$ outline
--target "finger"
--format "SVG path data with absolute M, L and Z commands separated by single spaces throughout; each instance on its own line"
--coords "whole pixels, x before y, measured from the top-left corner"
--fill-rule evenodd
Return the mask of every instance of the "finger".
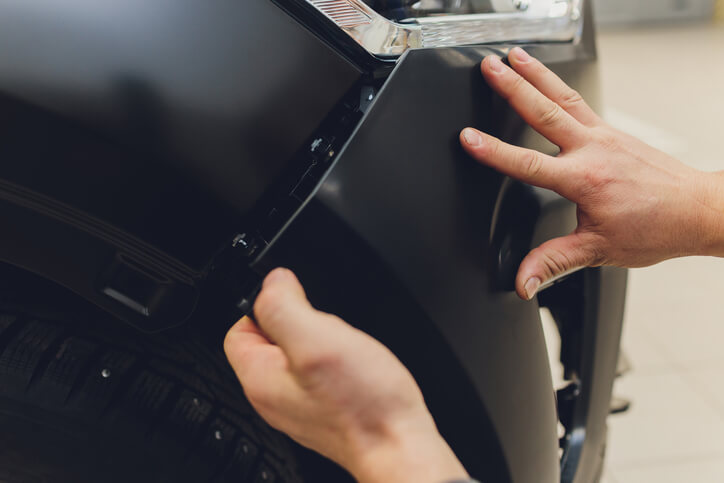
M 268 340 L 254 322 L 248 317 L 244 317 L 229 330 L 223 344 L 229 362 L 237 376 L 249 401 L 269 424 L 281 430 L 293 430 L 293 420 L 287 416 L 298 410 L 308 399 L 301 391 L 300 387 L 289 370 L 289 361 L 282 349 Z
M 269 343 L 263 344 L 250 343 L 253 339 L 245 339 L 244 335 L 238 333 L 229 337 L 225 346 L 228 359 L 249 401 L 266 420 L 272 410 L 288 405 L 287 399 L 300 390 L 289 370 L 289 362 L 281 347 Z
M 499 57 L 492 55 L 485 58 L 481 67 L 483 75 L 491 87 L 510 103 L 514 110 L 530 125 L 537 131 L 563 150 L 574 149 L 586 143 L 590 137 L 586 128 L 558 105 L 540 92 L 514 70 L 504 64 Z
M 283 351 L 269 341 L 249 317 L 244 317 L 231 328 L 224 339 L 224 351 L 228 360 L 242 384 L 248 383 L 250 379 L 261 372 L 265 374 L 275 369 L 283 369 L 286 365 L 286 358 Z
M 526 300 L 532 299 L 542 287 L 569 273 L 585 267 L 598 265 L 598 258 L 594 240 L 584 235 L 574 233 L 567 236 L 553 239 L 532 250 L 521 263 L 516 280 L 516 290 L 520 297 Z
M 249 316 L 244 316 L 233 326 L 229 330 L 224 341 L 224 348 L 227 349 L 227 343 L 231 343 L 233 341 L 243 341 L 243 347 L 250 347 L 260 345 L 272 344 L 272 340 L 271 342 Z
M 542 63 L 528 54 L 525 50 L 516 46 L 510 53 L 508 57 L 512 67 L 534 87 L 551 100 L 560 106 L 578 121 L 587 126 L 595 126 L 602 122 L 600 117 L 591 109 L 578 92 L 570 87 Z
M 276 285 L 280 282 L 285 284 L 286 289 L 302 298 L 306 301 L 306 294 L 303 287 L 292 271 L 284 268 L 278 268 L 271 271 L 265 278 L 262 284 L 262 289 Z
M 564 196 L 570 191 L 572 175 L 577 166 L 568 164 L 560 158 L 549 156 L 536 151 L 507 144 L 494 137 L 472 128 L 465 128 L 460 135 L 461 143 L 466 151 L 475 159 L 507 175 L 517 179 L 525 183 L 556 191 Z
M 299 281 L 291 271 L 284 269 L 276 269 L 267 276 L 254 307 L 256 317 L 262 331 L 272 340 L 281 347 L 292 363 L 303 360 L 320 349 L 321 336 L 338 329 L 332 317 L 316 310 L 311 306 Z

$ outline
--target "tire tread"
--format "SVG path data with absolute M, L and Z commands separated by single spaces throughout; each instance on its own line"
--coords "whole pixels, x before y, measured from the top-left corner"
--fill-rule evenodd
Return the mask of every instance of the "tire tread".
M 85 427 L 128 432 L 138 435 L 139 443 L 164 448 L 170 454 L 176 454 L 177 462 L 159 481 L 256 481 L 261 483 L 301 481 L 286 437 L 272 429 L 251 409 L 221 353 L 181 336 L 140 336 L 114 321 L 89 324 L 63 320 L 44 320 L 0 309 L 0 396 L 49 411 L 60 418 L 81 423 Z

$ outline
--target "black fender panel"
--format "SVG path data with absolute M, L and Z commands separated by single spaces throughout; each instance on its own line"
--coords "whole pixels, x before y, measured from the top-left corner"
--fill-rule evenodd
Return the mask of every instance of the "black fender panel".
M 212 261 L 243 227 L 254 206 L 285 169 L 292 157 L 362 73 L 270 0 L 246 0 L 242 2 L 178 0 L 144 1 L 0 1 L 0 218 L 3 222 L 0 261 L 20 266 L 55 281 L 141 329 L 151 332 L 182 323 L 192 314 Z
M 478 65 L 485 55 L 504 51 L 473 47 L 410 51 L 401 61 L 315 195 L 276 242 L 256 261 L 259 272 L 281 263 L 297 271 L 316 305 L 343 317 L 386 342 L 413 371 L 442 430 L 471 472 L 483 481 L 539 482 L 560 480 L 555 399 L 537 303 L 521 301 L 501 279 L 511 262 L 500 263 L 500 232 L 512 229 L 519 255 L 543 239 L 568 233 L 575 225 L 575 207 L 556 196 L 523 187 L 513 188 L 503 176 L 471 160 L 459 146 L 458 135 L 461 128 L 471 125 L 496 134 L 509 141 L 548 150 L 550 146 L 537 139 L 483 81 Z M 595 65 L 595 56 L 583 46 L 563 45 L 530 48 L 585 94 L 596 85 L 585 82 Z M 506 223 L 493 221 L 497 213 Z M 519 231 L 515 223 L 530 225 Z

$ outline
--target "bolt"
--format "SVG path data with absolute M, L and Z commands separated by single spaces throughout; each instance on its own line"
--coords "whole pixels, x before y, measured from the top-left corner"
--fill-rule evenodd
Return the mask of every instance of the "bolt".
M 248 314 L 251 310 L 252 305 L 250 300 L 246 298 L 242 298 L 237 304 L 237 308 L 244 314 Z
M 234 238 L 232 242 L 232 247 L 237 248 L 235 247 L 240 246 L 245 249 L 249 248 L 249 244 L 246 239 L 247 235 L 245 233 L 243 234 L 237 234 Z
M 101 371 L 101 376 L 105 379 L 109 378 L 111 376 L 111 372 L 109 369 L 105 368 Z

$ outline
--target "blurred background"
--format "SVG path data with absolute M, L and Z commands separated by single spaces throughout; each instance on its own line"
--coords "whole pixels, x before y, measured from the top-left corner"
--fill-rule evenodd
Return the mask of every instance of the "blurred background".
M 632 370 L 618 380 L 615 390 L 617 396 L 631 400 L 630 411 L 610 417 L 608 463 L 603 481 L 609 483 L 724 482 L 724 259 L 692 258 L 667 262 L 651 268 L 631 271 L 623 344 Z M 595 4 L 599 25 L 599 48 L 605 118 L 617 127 L 675 156 L 691 166 L 708 171 L 724 169 L 724 0 L 596 0 Z
M 606 26 L 616 26 L 642 24 L 657 22 L 665 22 L 690 21 L 710 19 L 715 15 L 715 4 L 720 3 L 715 0 L 638 0 L 634 1 L 618 0 L 593 0 L 599 25 Z

